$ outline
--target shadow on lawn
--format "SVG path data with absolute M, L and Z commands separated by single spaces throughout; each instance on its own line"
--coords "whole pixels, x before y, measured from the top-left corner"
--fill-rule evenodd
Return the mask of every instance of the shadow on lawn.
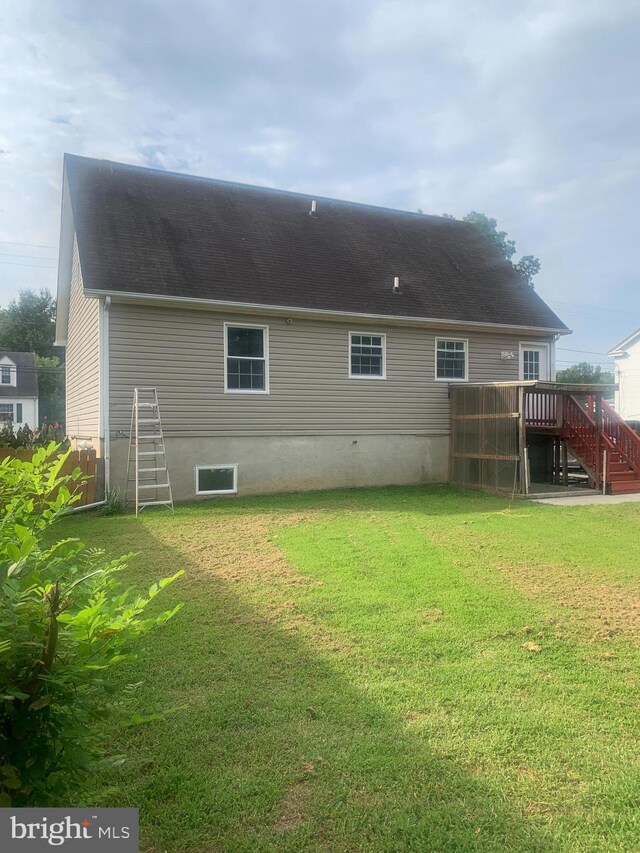
M 431 484 L 422 486 L 395 486 L 345 489 L 224 498 L 213 502 L 209 500 L 184 503 L 175 506 L 178 517 L 196 510 L 209 511 L 213 519 L 217 514 L 226 517 L 250 513 L 254 515 L 298 513 L 306 511 L 337 511 L 416 512 L 429 516 L 442 516 L 463 514 L 484 513 L 522 507 L 522 501 L 510 500 L 508 496 L 497 496 L 478 491 L 457 489 L 446 485 Z
M 399 720 L 348 682 L 336 650 L 320 636 L 314 649 L 289 620 L 282 621 L 275 602 L 272 610 L 241 598 L 237 582 L 220 579 L 201 563 L 153 536 L 148 522 L 126 518 L 139 553 L 132 567 L 135 585 L 146 584 L 181 567 L 187 574 L 161 597 L 163 608 L 180 599 L 187 603 L 175 620 L 147 640 L 138 662 L 123 672 L 123 681 L 147 680 L 140 708 L 142 714 L 185 704 L 186 708 L 163 719 L 117 734 L 112 749 L 127 752 L 131 761 L 102 780 L 105 787 L 89 799 L 90 805 L 139 806 L 144 850 L 201 853 L 212 851 L 428 851 L 432 853 L 462 851 L 552 851 L 554 842 L 504 803 L 499 790 L 470 775 L 454 758 L 439 754 L 426 735 L 409 735 Z

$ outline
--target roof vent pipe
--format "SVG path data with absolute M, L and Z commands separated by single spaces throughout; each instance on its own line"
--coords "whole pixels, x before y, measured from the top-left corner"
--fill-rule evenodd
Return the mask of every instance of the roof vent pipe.
M 400 291 L 400 286 L 399 277 L 395 276 L 393 280 L 393 292 L 395 293 L 399 293 Z
M 311 208 L 309 212 L 309 216 L 313 217 L 317 217 L 316 208 L 316 204 L 317 204 L 315 199 L 314 198 L 311 202 Z

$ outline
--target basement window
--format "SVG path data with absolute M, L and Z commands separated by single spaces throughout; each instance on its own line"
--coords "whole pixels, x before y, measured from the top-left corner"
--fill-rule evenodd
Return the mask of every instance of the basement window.
M 234 494 L 237 492 L 237 473 L 238 467 L 235 463 L 230 465 L 219 465 L 195 466 L 195 475 L 196 495 L 203 495 Z

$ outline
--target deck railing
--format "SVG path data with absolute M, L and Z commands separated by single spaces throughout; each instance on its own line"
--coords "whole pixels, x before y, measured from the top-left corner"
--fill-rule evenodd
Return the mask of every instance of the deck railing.
M 578 399 L 574 396 L 533 391 L 525 393 L 525 422 L 527 427 L 555 428 L 582 463 L 592 478 L 597 489 L 601 487 L 603 480 L 608 483 L 612 459 L 620 459 L 625 462 L 640 476 L 640 437 L 620 416 L 606 400 L 593 396 Z
M 545 392 L 539 392 L 527 392 L 525 395 L 525 419 L 527 426 L 554 427 L 558 425 L 557 420 L 558 408 L 558 395 Z
M 610 440 L 616 452 L 640 475 L 640 437 L 620 416 L 607 401 L 602 400 L 602 420 L 603 430 Z

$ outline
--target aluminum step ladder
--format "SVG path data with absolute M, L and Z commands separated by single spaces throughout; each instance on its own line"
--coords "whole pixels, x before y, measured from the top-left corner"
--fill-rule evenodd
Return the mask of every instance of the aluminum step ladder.
M 136 516 L 147 506 L 165 506 L 174 511 L 174 507 L 161 422 L 157 391 L 155 387 L 135 387 L 132 407 L 125 504 L 134 503 Z

